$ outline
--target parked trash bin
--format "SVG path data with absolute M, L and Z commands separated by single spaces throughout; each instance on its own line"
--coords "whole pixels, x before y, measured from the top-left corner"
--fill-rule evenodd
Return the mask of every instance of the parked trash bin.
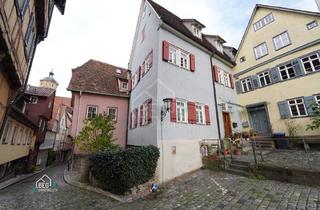
M 289 145 L 289 142 L 287 138 L 283 138 L 285 137 L 285 133 L 274 133 L 273 135 L 275 146 L 278 149 L 288 149 Z

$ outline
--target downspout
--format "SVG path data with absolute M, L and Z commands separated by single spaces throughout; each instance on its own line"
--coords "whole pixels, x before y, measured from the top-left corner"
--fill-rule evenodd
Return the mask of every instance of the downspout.
M 75 134 L 77 137 L 78 133 L 79 121 L 79 117 L 81 105 L 81 100 L 82 92 L 80 89 L 79 94 L 79 103 L 78 110 L 77 119 L 76 132 Z
M 218 133 L 218 137 L 220 141 L 221 148 L 224 149 L 224 146 L 223 141 L 221 137 L 220 124 L 219 114 L 218 110 L 217 97 L 216 88 L 214 79 L 214 75 L 212 69 L 211 70 L 211 71 L 213 82 L 213 87 L 214 99 L 216 114 L 217 125 Z M 210 59 L 211 68 L 213 67 L 213 62 L 212 64 L 213 55 L 215 54 L 211 54 Z
M 12 99 L 9 98 L 8 102 L 7 103 L 7 109 L 4 116 L 2 125 L 1 126 L 0 130 L 0 134 L 2 134 L 6 123 L 7 123 L 8 117 L 11 109 L 15 103 L 17 101 L 22 97 L 25 92 L 27 87 L 28 81 L 30 75 L 31 69 L 33 62 L 35 54 L 37 48 L 37 44 L 39 41 L 40 40 L 38 35 L 37 34 L 35 41 L 35 45 L 34 49 L 32 53 L 31 61 L 29 63 L 27 76 L 25 80 L 25 82 L 22 89 L 17 90 L 11 97 Z
M 130 95 L 128 99 L 127 113 L 127 117 L 126 126 L 127 124 L 126 129 L 126 137 L 125 148 L 127 148 L 128 142 L 128 137 L 129 123 L 130 114 L 130 110 L 129 105 L 130 107 L 131 92 Z

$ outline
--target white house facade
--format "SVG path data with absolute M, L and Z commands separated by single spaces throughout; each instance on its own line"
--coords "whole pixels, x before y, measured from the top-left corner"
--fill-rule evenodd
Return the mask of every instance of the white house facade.
M 207 139 L 214 140 L 224 138 L 223 111 L 228 112 L 228 108 L 223 110 L 223 104 L 229 104 L 232 109 L 229 125 L 235 124 L 240 125 L 240 119 L 236 104 L 231 68 L 234 64 L 233 57 L 229 55 L 231 51 L 218 43 L 214 37 L 211 39 L 200 32 L 205 26 L 194 19 L 181 19 L 159 5 L 150 0 L 143 0 L 141 6 L 133 45 L 128 68 L 132 71 L 132 87 L 129 111 L 128 145 L 139 146 L 152 144 L 158 146 L 161 155 L 159 161 L 157 173 L 160 182 L 164 182 L 183 174 L 197 169 L 202 166 L 200 148 L 200 142 Z M 229 81 L 225 85 L 215 82 L 217 69 L 225 71 Z

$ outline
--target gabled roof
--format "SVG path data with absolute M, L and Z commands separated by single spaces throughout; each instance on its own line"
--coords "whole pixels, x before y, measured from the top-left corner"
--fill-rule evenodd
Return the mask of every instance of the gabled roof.
M 248 31 L 252 24 L 252 22 L 256 13 L 259 8 L 264 8 L 272 10 L 276 10 L 280 11 L 296 13 L 301 14 L 307 15 L 320 16 L 320 12 L 316 12 L 301 10 L 290 8 L 281 7 L 277 6 L 265 5 L 260 4 L 256 4 L 254 8 L 248 23 L 245 31 L 243 35 L 240 43 L 238 48 L 238 52 L 236 56 L 237 57 L 241 47 L 242 47 L 243 42 L 248 32 Z
M 129 70 L 102 62 L 91 59 L 81 66 L 76 68 L 72 70 L 72 77 L 69 84 L 67 90 L 72 91 L 79 92 L 79 91 L 96 94 L 115 96 L 124 97 L 129 97 L 129 92 L 120 92 L 119 88 L 118 79 L 127 80 L 128 73 L 130 72 Z M 117 74 L 116 69 L 121 69 L 121 74 Z
M 191 18 L 193 19 L 182 19 L 183 22 L 192 22 L 198 24 L 201 28 L 205 28 L 205 25 L 198 21 L 198 20 Z
M 168 25 L 181 33 L 203 47 L 210 51 L 229 62 L 234 65 L 234 63 L 230 57 L 224 53 L 221 53 L 203 37 L 201 39 L 193 35 L 191 31 L 183 24 L 183 19 L 180 18 L 166 9 L 151 0 L 148 0 L 148 1 L 154 9 L 161 19 L 162 21 Z
M 37 96 L 48 97 L 55 93 L 55 90 L 50 88 L 39 87 L 28 85 L 27 90 L 26 89 L 25 94 L 30 95 Z

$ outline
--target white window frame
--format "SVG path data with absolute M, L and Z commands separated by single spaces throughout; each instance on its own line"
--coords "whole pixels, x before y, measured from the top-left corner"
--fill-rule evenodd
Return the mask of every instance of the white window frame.
M 29 20 L 29 22 L 26 34 L 24 39 L 25 49 L 27 59 L 29 59 L 31 55 L 35 45 L 36 34 L 36 30 L 35 17 L 36 16 L 32 15 Z
M 288 31 L 286 31 L 274 37 L 273 38 L 273 43 L 276 51 L 286 47 L 290 45 L 291 45 L 291 41 Z
M 177 65 L 178 57 L 178 49 L 172 45 L 169 45 L 169 58 L 168 62 L 169 62 L 173 64 Z
M 266 42 L 264 42 L 260 44 L 253 48 L 255 57 L 256 59 L 257 60 L 263 57 L 268 55 L 268 48 Z M 264 45 L 265 49 L 262 48 Z
M 1 139 L 2 144 L 8 144 L 9 135 L 11 131 L 11 126 L 12 122 L 11 121 L 7 121 L 6 125 L 5 125 Z
M 206 123 L 205 114 L 205 109 L 203 104 L 199 104 L 197 103 L 195 104 L 196 114 L 196 124 L 200 124 L 202 125 Z M 202 122 L 201 120 L 202 118 Z
M 184 50 L 178 48 L 170 44 L 169 47 L 169 58 L 168 62 L 180 67 L 181 68 L 188 70 L 190 70 L 190 53 Z M 182 63 L 182 59 L 184 59 L 183 61 L 183 65 L 181 65 Z
M 38 97 L 36 96 L 31 96 L 30 99 L 30 103 L 33 104 L 37 104 L 38 100 Z
M 270 75 L 268 71 L 266 71 L 259 73 L 258 76 L 260 84 L 262 87 L 266 86 L 271 84 L 271 79 Z M 267 77 L 269 78 L 269 82 L 267 82 Z
M 201 38 L 201 31 L 197 26 L 193 25 L 192 24 L 193 31 L 193 35 L 199 38 Z
M 20 127 L 19 129 L 19 133 L 17 139 L 17 145 L 21 145 L 22 143 L 22 139 L 24 131 L 24 127 Z
M 248 92 L 253 90 L 253 85 L 251 79 L 252 78 L 246 78 L 242 80 L 241 79 L 241 83 L 242 91 L 244 92 Z M 249 87 L 249 83 L 251 87 L 250 89 Z M 246 84 L 246 89 L 248 90 L 245 90 L 245 86 Z
M 11 145 L 15 145 L 15 142 L 17 133 L 18 125 L 15 123 L 13 123 L 12 126 L 12 131 L 10 132 L 12 132 L 10 136 L 10 143 Z
M 184 123 L 188 123 L 188 109 L 187 102 L 184 100 L 177 100 L 176 103 L 176 121 L 179 122 Z M 185 112 L 182 112 L 183 111 Z
M 87 105 L 86 114 L 86 119 L 92 119 L 93 118 L 91 115 L 89 118 L 89 108 L 95 108 L 95 116 L 93 117 L 97 116 L 98 114 L 98 106 L 94 105 Z
M 296 77 L 296 74 L 291 63 L 289 63 L 282 66 L 279 66 L 278 69 L 280 74 L 281 80 L 286 80 Z M 289 69 L 293 72 L 294 76 L 290 76 Z M 283 78 L 282 72 L 284 72 L 287 78 Z
M 311 73 L 316 71 L 320 71 L 320 66 L 318 67 L 319 69 L 317 70 L 316 70 L 314 65 L 313 62 L 314 61 L 318 60 L 320 63 L 320 59 L 319 54 L 315 53 L 314 54 L 301 58 L 301 60 L 304 70 L 306 74 Z M 307 71 L 304 64 L 306 63 L 310 63 L 311 67 L 311 70 L 313 71 Z M 311 60 L 311 56 L 316 56 L 316 58 L 312 58 Z M 302 61 L 305 59 L 307 59 L 307 61 Z
M 112 120 L 113 121 L 117 121 L 118 112 L 118 108 L 116 107 L 107 107 L 107 114 L 106 112 L 107 116 L 110 116 Z M 110 110 L 115 110 L 115 114 L 114 117 L 112 117 L 113 115 L 110 114 Z
M 145 102 L 142 106 L 142 125 L 147 125 L 148 123 L 148 104 L 146 103 Z
M 264 17 L 253 24 L 253 27 L 255 32 L 259 30 L 265 26 L 273 22 L 274 21 L 274 17 L 272 13 L 270 13 Z
M 30 130 L 28 135 L 28 139 L 27 143 L 29 146 L 32 142 L 33 132 L 34 131 Z
M 136 119 L 138 116 L 136 116 L 136 111 L 135 110 L 137 109 L 133 109 L 131 112 L 131 129 L 137 128 L 136 127 L 135 125 Z
M 126 90 L 128 90 L 128 82 L 120 81 L 121 87 L 121 89 Z
M 317 20 L 314 20 L 310 22 L 306 25 L 308 30 L 310 30 L 318 26 L 318 24 Z
M 307 110 L 305 105 L 304 100 L 303 98 L 297 98 L 295 99 L 291 99 L 287 101 L 288 103 L 289 108 L 291 116 L 292 117 L 303 117 L 308 115 Z M 301 114 L 299 107 L 299 105 L 303 105 L 304 110 L 305 114 Z M 297 110 L 298 115 L 293 115 L 292 111 L 292 107 L 295 107 Z M 301 102 L 298 102 L 296 101 L 301 100 Z M 294 102 L 295 103 L 290 103 L 290 102 Z

